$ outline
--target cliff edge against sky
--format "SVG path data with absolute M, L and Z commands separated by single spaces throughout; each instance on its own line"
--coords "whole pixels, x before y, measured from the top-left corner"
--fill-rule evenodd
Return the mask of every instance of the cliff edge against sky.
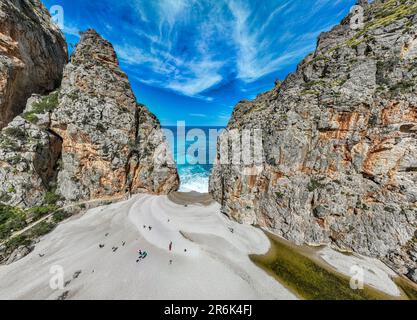
M 93 30 L 87 30 L 82 36 L 67 65 L 66 43 L 60 31 L 51 21 L 50 15 L 38 0 L 0 0 L 0 78 L 0 109 L 1 115 L 0 130 L 0 211 L 1 215 L 0 242 L 7 240 L 9 236 L 45 216 L 49 217 L 48 224 L 56 210 L 81 203 L 88 207 L 103 203 L 120 200 L 127 195 L 138 193 L 165 194 L 178 189 L 179 179 L 175 164 L 157 118 L 143 105 L 137 103 L 126 74 L 120 68 L 113 46 Z M 6 260 L 14 249 L 27 253 L 33 235 L 23 235 L 16 241 L 0 246 L 0 260 Z M 48 231 L 53 224 L 44 225 L 39 235 Z
M 371 4 L 361 1 L 364 12 L 364 24 L 360 29 L 352 28 L 353 13 L 343 20 L 341 24 L 319 37 L 316 51 L 305 58 L 299 65 L 296 72 L 289 75 L 283 83 L 252 101 L 243 101 L 236 106 L 227 130 L 262 129 L 263 139 L 263 157 L 262 170 L 253 175 L 246 174 L 244 166 L 223 164 L 220 153 L 210 181 L 210 192 L 221 205 L 224 212 L 238 221 L 262 226 L 295 243 L 316 245 L 330 244 L 338 248 L 382 259 L 399 273 L 417 281 L 417 108 L 417 3 L 412 0 L 377 0 Z

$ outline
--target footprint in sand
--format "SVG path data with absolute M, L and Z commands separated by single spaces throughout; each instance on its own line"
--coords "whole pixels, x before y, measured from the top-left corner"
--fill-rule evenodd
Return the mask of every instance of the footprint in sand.
M 57 298 L 57 300 L 66 300 L 67 296 L 68 298 L 69 291 L 65 291 L 64 293 Z
M 81 270 L 77 271 L 76 271 L 73 276 L 73 279 L 77 279 L 82 272 Z

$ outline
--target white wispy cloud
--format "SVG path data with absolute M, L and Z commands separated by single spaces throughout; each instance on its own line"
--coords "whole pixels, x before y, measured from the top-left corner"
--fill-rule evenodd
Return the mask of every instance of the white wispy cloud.
M 65 34 L 74 36 L 79 38 L 80 36 L 80 29 L 76 26 L 64 23 L 64 27 L 62 31 L 65 33 Z
M 206 118 L 207 116 L 206 114 L 196 113 L 190 113 L 189 116 L 193 117 Z
M 221 82 L 223 78 L 220 72 L 223 62 L 211 60 L 207 57 L 201 57 L 201 60 L 197 59 L 186 61 L 179 57 L 175 57 L 168 53 L 155 50 L 151 53 L 147 52 L 140 48 L 127 45 L 123 46 L 116 46 L 115 49 L 120 59 L 127 64 L 137 66 L 146 66 L 153 72 L 159 75 L 158 79 L 153 82 L 168 89 L 171 89 L 185 95 L 204 99 L 201 93 L 217 84 Z
M 315 47 L 315 39 L 320 32 L 326 30 L 334 22 L 316 19 L 318 12 L 329 6 L 335 7 L 334 0 L 320 0 L 304 5 L 292 0 L 273 0 L 260 4 L 245 0 L 160 0 L 156 1 L 142 0 L 118 0 L 130 9 L 141 23 L 132 25 L 114 45 L 120 59 L 135 71 L 135 77 L 145 83 L 174 91 L 183 95 L 206 100 L 212 100 L 208 92 L 225 82 L 237 79 L 249 84 L 283 68 L 296 63 Z M 308 22 L 312 25 L 312 32 L 300 33 L 298 29 Z M 67 32 L 77 32 L 74 28 Z M 132 37 L 138 39 L 135 43 Z
M 284 1 L 269 15 L 264 23 L 259 27 L 252 26 L 256 18 L 256 14 L 253 7 L 248 6 L 246 1 L 238 0 L 228 0 L 228 6 L 232 14 L 234 23 L 233 28 L 233 40 L 235 43 L 237 51 L 236 62 L 238 78 L 248 83 L 253 82 L 271 73 L 295 63 L 301 59 L 309 52 L 315 49 L 315 40 L 321 31 L 324 31 L 328 26 L 314 32 L 299 36 L 294 35 L 293 32 L 287 30 L 281 34 L 271 33 L 270 27 L 280 19 L 295 9 L 294 1 Z M 330 1 L 328 0 L 320 0 L 315 7 L 318 10 Z M 277 43 L 287 43 L 286 46 L 281 48 L 276 46 Z

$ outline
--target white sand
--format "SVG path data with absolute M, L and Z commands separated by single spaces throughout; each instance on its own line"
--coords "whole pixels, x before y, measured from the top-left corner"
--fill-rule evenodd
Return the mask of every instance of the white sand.
M 396 276 L 395 272 L 394 272 L 379 260 L 365 257 L 356 254 L 352 255 L 345 255 L 330 248 L 327 247 L 319 251 L 319 256 L 331 266 L 340 272 L 350 277 L 358 272 L 354 269 L 350 269 L 354 266 L 360 267 L 363 272 L 363 282 L 381 291 L 393 296 L 399 296 L 402 294 L 391 278 Z
M 209 206 L 193 205 L 186 207 L 172 202 L 166 197 L 139 195 L 128 201 L 92 210 L 80 217 L 75 217 L 61 225 L 51 233 L 43 238 L 30 255 L 11 265 L 0 267 L 0 299 L 55 299 L 68 290 L 68 299 L 265 299 L 295 299 L 294 295 L 250 261 L 247 255 L 266 253 L 269 248 L 269 240 L 260 230 L 230 221 L 220 213 L 219 205 L 214 203 Z M 64 289 L 52 290 L 49 285 L 51 277 L 50 268 L 57 265 L 63 266 L 65 281 L 71 281 Z M 149 256 L 140 263 L 136 263 L 138 249 L 146 250 Z M 78 278 L 73 279 L 73 275 L 78 270 L 82 271 Z M 173 241 L 173 252 L 168 251 L 170 241 Z M 116 252 L 112 252 L 112 247 L 118 247 Z M 104 244 L 105 248 L 99 248 L 99 244 Z M 152 230 L 143 226 L 152 226 Z M 228 228 L 234 228 L 233 234 Z M 172 258 L 173 264 L 168 263 Z

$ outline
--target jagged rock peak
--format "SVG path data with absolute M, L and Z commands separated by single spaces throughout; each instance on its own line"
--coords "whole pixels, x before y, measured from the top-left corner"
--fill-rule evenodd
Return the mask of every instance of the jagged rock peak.
M 138 104 L 125 73 L 120 70 L 112 45 L 92 30 L 84 33 L 70 61 L 65 68 L 61 85 L 57 90 L 46 96 L 34 95 L 29 99 L 24 113 L 16 118 L 0 135 L 0 202 L 23 207 L 29 207 L 42 204 L 48 191 L 52 190 L 60 195 L 66 204 L 94 200 L 102 201 L 116 200 L 128 193 L 147 192 L 157 194 L 165 194 L 178 189 L 179 180 L 175 164 L 157 119 L 145 106 Z M 10 138 L 16 134 L 15 141 Z
M 57 88 L 61 82 L 63 69 L 68 59 L 66 42 L 58 27 L 53 23 L 47 10 L 39 0 L 0 0 L 0 114 L 0 129 L 6 126 L 14 117 L 22 112 L 29 97 L 34 93 L 44 94 Z
M 82 33 L 80 41 L 71 57 L 71 62 L 76 65 L 79 64 L 107 63 L 111 65 L 118 65 L 118 62 L 116 54 L 112 44 L 108 41 L 104 39 L 93 29 L 89 29 Z
M 63 139 L 62 158 L 62 166 L 58 176 L 58 190 L 69 201 L 77 201 L 119 196 L 129 192 L 167 193 L 178 188 L 178 177 L 174 163 L 157 120 L 145 107 L 138 104 L 126 75 L 119 67 L 116 55 L 112 45 L 92 29 L 83 33 L 69 64 L 66 66 L 59 96 L 59 106 L 53 111 L 51 129 Z

